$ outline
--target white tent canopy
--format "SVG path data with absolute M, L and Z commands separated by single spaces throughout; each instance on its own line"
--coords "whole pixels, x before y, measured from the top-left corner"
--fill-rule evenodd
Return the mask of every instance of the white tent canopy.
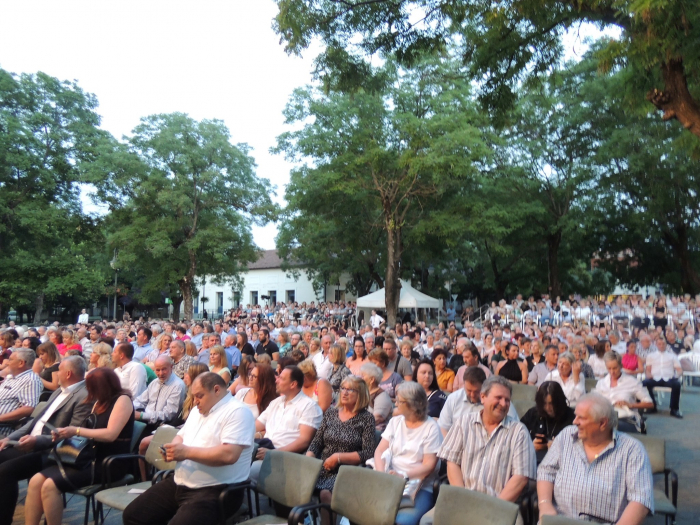
M 419 291 L 412 287 L 406 281 L 401 281 L 402 286 L 400 291 L 399 308 L 409 309 L 424 308 L 440 308 L 440 300 L 429 296 Z M 358 308 L 372 309 L 375 308 L 385 308 L 385 289 L 384 288 L 365 296 L 358 298 L 356 302 Z

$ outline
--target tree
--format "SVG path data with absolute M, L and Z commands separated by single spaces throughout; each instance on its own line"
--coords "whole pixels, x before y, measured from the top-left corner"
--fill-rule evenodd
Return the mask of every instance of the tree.
M 407 248 L 405 233 L 419 223 L 439 234 L 441 221 L 437 212 L 429 216 L 428 210 L 437 210 L 443 198 L 476 172 L 476 165 L 490 154 L 479 129 L 484 117 L 475 109 L 468 83 L 457 72 L 458 66 L 446 60 L 427 60 L 411 71 L 402 71 L 390 63 L 382 71 L 372 72 L 372 79 L 388 79 L 384 89 L 375 92 L 361 91 L 352 96 L 335 93 L 326 94 L 315 88 L 297 89 L 285 110 L 287 124 L 305 123 L 300 130 L 287 132 L 279 137 L 276 151 L 285 153 L 290 160 L 309 162 L 294 172 L 290 188 L 295 194 L 308 191 L 317 196 L 315 207 L 331 208 L 333 215 L 349 214 L 353 221 L 334 231 L 337 235 L 363 239 L 365 246 L 371 245 L 372 231 L 383 231 L 386 254 L 384 281 L 388 322 L 394 323 L 398 310 L 403 254 Z M 288 213 L 317 214 L 308 198 L 299 209 L 290 209 Z M 357 202 L 368 210 L 357 216 Z M 291 194 L 290 202 L 295 206 L 300 202 Z M 318 221 L 311 220 L 309 226 L 314 227 Z M 325 250 L 323 244 L 315 249 Z
M 150 293 L 177 285 L 184 302 L 184 316 L 191 320 L 193 316 L 193 294 L 196 275 L 207 275 L 222 279 L 237 275 L 247 263 L 256 260 L 258 252 L 251 235 L 250 223 L 262 224 L 275 218 L 276 210 L 270 199 L 271 188 L 268 180 L 256 177 L 254 159 L 249 155 L 250 149 L 246 144 L 231 145 L 228 130 L 222 121 L 214 120 L 195 121 L 183 113 L 146 116 L 134 130 L 127 147 L 114 144 L 111 153 L 106 153 L 100 168 L 109 170 L 112 184 L 100 187 L 100 198 L 110 205 L 108 240 L 110 247 L 118 250 L 118 266 L 139 266 L 144 277 L 143 292 Z
M 384 56 L 395 55 L 402 63 L 412 64 L 427 51 L 444 50 L 454 39 L 462 44 L 463 61 L 470 66 L 471 77 L 479 80 L 482 98 L 491 108 L 509 106 L 514 100 L 522 79 L 545 75 L 562 58 L 561 34 L 584 23 L 592 23 L 601 28 L 617 28 L 621 33 L 619 39 L 609 41 L 598 55 L 600 67 L 608 70 L 617 65 L 625 67 L 630 73 L 632 92 L 638 104 L 645 98 L 662 111 L 664 120 L 675 119 L 700 138 L 700 41 L 700 11 L 683 0 L 507 0 L 497 2 L 482 0 L 373 0 L 369 1 L 349 0 L 277 0 L 279 11 L 274 26 L 290 53 L 300 53 L 316 38 L 326 47 L 317 61 L 318 73 L 329 88 L 352 89 L 367 70 L 366 57 L 377 53 Z
M 97 101 L 94 96 L 83 92 L 75 83 L 63 82 L 42 73 L 17 76 L 0 69 L 0 197 L 0 312 L 9 305 L 25 309 L 34 308 L 36 321 L 41 320 L 45 301 L 53 301 L 60 297 L 92 302 L 103 293 L 104 276 L 93 260 L 102 247 L 93 243 L 93 231 L 100 226 L 84 217 L 79 199 L 80 183 L 94 182 L 84 168 L 94 162 L 101 143 L 109 139 L 108 134 L 98 128 L 100 120 L 96 113 Z

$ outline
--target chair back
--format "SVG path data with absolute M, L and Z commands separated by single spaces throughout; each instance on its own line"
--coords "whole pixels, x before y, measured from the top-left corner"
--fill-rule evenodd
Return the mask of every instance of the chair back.
M 554 516 L 544 515 L 540 521 L 541 525 L 581 525 L 582 521 L 559 515 Z
M 665 469 L 665 441 L 664 439 L 641 434 L 634 434 L 632 437 L 643 444 L 649 458 L 653 474 L 663 473 Z
M 48 401 L 41 401 L 36 405 L 31 414 L 30 418 L 34 418 L 38 416 L 38 415 L 43 409 L 46 405 Z
M 481 525 L 513 525 L 518 517 L 519 507 L 515 504 L 478 492 L 459 487 L 455 487 L 448 485 L 441 485 L 438 498 L 435 506 L 434 525 L 461 525 L 465 523 L 477 523 Z
M 597 378 L 586 378 L 585 381 L 585 393 L 589 393 L 593 390 L 594 390 L 597 384 L 598 380 Z
M 340 469 L 335 483 L 340 488 L 332 492 L 331 508 L 334 512 L 346 517 L 352 523 L 364 525 L 393 525 L 403 493 L 405 482 L 403 478 L 389 474 L 359 467 L 343 465 Z
M 169 462 L 165 461 L 160 451 L 160 446 L 171 443 L 177 434 L 178 429 L 170 426 L 161 426 L 156 431 L 146 451 L 145 457 L 147 462 L 152 465 L 158 470 L 165 470 L 174 469 L 177 463 L 176 461 Z
M 514 406 L 519 418 L 523 417 L 527 411 L 536 406 L 535 401 L 525 400 L 515 400 L 511 402 Z
M 146 424 L 140 421 L 134 421 L 132 438 L 130 447 L 130 451 L 133 452 L 136 448 L 140 438 L 146 426 Z
M 511 401 L 530 401 L 534 402 L 537 391 L 537 385 L 512 384 L 512 394 Z
M 259 490 L 273 500 L 287 507 L 293 507 L 309 503 L 312 497 L 315 486 L 322 467 L 322 460 L 295 453 L 273 450 L 268 450 L 265 455 L 259 475 L 258 486 Z

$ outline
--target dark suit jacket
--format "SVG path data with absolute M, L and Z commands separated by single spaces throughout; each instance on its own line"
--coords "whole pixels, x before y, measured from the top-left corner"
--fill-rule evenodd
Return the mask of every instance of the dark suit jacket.
M 69 426 L 81 426 L 92 411 L 92 404 L 87 404 L 83 402 L 87 396 L 87 390 L 84 382 L 80 387 L 67 396 L 49 418 L 48 422 L 58 428 Z M 18 440 L 22 437 L 30 434 L 36 422 L 38 422 L 54 401 L 61 393 L 60 387 L 53 393 L 40 413 L 20 428 L 7 437 L 11 440 Z M 53 445 L 51 432 L 45 425 L 37 439 L 35 451 L 50 449 Z

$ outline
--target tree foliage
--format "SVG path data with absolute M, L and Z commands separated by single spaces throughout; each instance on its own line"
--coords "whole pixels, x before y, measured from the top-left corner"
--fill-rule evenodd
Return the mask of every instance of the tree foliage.
M 127 147 L 115 145 L 111 155 L 105 155 L 103 167 L 109 169 L 111 184 L 100 188 L 100 196 L 112 207 L 108 222 L 108 243 L 118 250 L 118 266 L 139 267 L 142 275 L 142 293 L 149 294 L 177 287 L 184 302 L 184 316 L 190 320 L 193 316 L 193 295 L 196 275 L 208 275 L 217 278 L 232 278 L 258 257 L 250 228 L 250 224 L 267 222 L 275 217 L 275 208 L 270 200 L 271 187 L 267 180 L 256 177 L 254 159 L 249 155 L 250 149 L 246 144 L 231 145 L 228 128 L 219 120 L 195 121 L 186 115 L 176 113 L 146 117 L 134 130 Z
M 621 32 L 619 39 L 611 40 L 598 53 L 599 66 L 607 71 L 618 65 L 631 71 L 629 94 L 638 100 L 646 98 L 662 111 L 664 119 L 675 119 L 700 138 L 700 35 L 700 10 L 684 0 L 510 0 L 498 2 L 483 0 L 374 0 L 366 1 L 306 0 L 277 0 L 279 11 L 274 25 L 288 52 L 298 53 L 307 48 L 314 39 L 320 40 L 326 48 L 316 63 L 327 88 L 354 89 L 366 73 L 366 57 L 377 53 L 384 56 L 395 56 L 404 64 L 413 64 L 427 51 L 446 50 L 454 41 L 461 45 L 463 60 L 481 87 L 481 98 L 492 108 L 507 107 L 515 101 L 521 81 L 534 77 L 544 78 L 563 56 L 561 37 L 567 30 L 577 30 L 585 23 L 592 23 L 601 28 L 613 27 Z

